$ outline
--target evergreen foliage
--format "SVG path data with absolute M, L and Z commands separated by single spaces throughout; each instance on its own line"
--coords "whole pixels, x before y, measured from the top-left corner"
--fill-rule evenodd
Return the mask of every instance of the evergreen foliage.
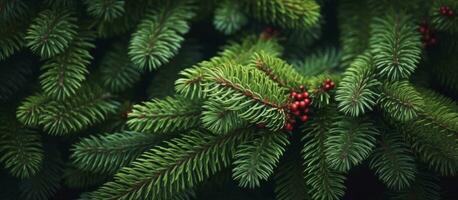
M 354 199 L 353 194 L 362 194 L 364 199 L 439 199 L 451 196 L 447 188 L 455 184 L 458 171 L 458 83 L 457 66 L 458 2 L 453 0 L 422 1 L 376 0 L 342 0 L 338 1 L 310 0 L 133 0 L 41 0 L 37 1 L 13 0 L 0 0 L 0 145 L 1 187 L 11 194 L 0 194 L 1 199 L 150 199 L 156 200 L 183 199 L 232 199 L 327 200 Z M 365 190 L 367 180 L 385 184 L 372 194 L 349 190 Z M 358 176 L 367 172 L 376 175 L 374 180 L 365 176 L 360 180 Z

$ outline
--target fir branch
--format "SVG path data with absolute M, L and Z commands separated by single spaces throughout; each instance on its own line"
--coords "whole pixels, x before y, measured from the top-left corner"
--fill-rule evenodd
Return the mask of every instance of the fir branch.
M 236 150 L 233 172 L 233 178 L 239 182 L 239 186 L 252 188 L 259 187 L 262 181 L 266 181 L 273 173 L 274 168 L 275 168 L 289 143 L 288 137 L 282 132 L 270 132 L 266 133 L 261 133 L 261 136 L 253 141 L 243 143 L 237 147 L 237 152 Z
M 406 137 L 413 149 L 421 160 L 428 164 L 428 166 L 443 175 L 455 175 L 458 171 L 458 140 L 456 136 L 458 133 L 458 113 L 454 108 L 456 105 L 449 100 L 428 90 L 421 90 L 421 95 L 425 102 L 423 112 L 420 113 L 418 118 L 406 124 L 405 129 Z
M 42 168 L 42 163 L 44 155 L 41 139 L 41 136 L 36 131 L 25 128 L 13 122 L 7 122 L 6 119 L 2 119 L 2 124 L 0 124 L 0 162 L 8 172 L 14 176 L 22 179 L 31 177 L 37 174 Z
M 330 200 L 335 199 L 339 199 L 345 194 L 345 187 L 344 182 L 346 178 L 344 175 L 330 168 L 330 164 L 327 160 L 325 143 L 329 135 L 329 133 L 335 113 L 331 112 L 331 108 L 321 109 L 320 115 L 314 117 L 308 122 L 303 131 L 304 135 L 302 138 L 304 145 L 301 153 L 305 168 L 304 170 L 306 183 L 310 188 L 310 194 L 314 200 L 322 199 L 326 199 Z
M 85 0 L 84 3 L 86 4 L 87 8 L 87 12 L 92 16 L 105 21 L 110 21 L 115 19 L 118 18 L 124 14 L 124 7 L 125 1 L 123 0 Z
M 180 138 L 174 139 L 168 143 L 168 147 L 157 147 L 145 153 L 129 167 L 124 168 L 115 175 L 114 181 L 106 183 L 100 188 L 91 194 L 91 198 L 102 199 L 169 199 L 173 196 L 189 189 L 202 181 L 209 176 L 219 171 L 230 164 L 230 159 L 237 144 L 249 138 L 251 133 L 241 130 L 229 134 L 217 135 L 211 133 L 205 132 L 194 131 Z
M 339 110 L 350 116 L 358 116 L 372 110 L 377 101 L 378 96 L 377 89 L 380 84 L 380 82 L 375 78 L 373 70 L 373 60 L 371 55 L 367 54 L 364 54 L 355 59 L 355 60 L 342 76 L 344 76 L 338 87 L 336 94 L 336 99 L 339 104 L 338 105 Z
M 141 132 L 147 132 L 168 133 L 176 131 L 187 130 L 198 126 L 200 122 L 201 107 L 198 101 L 193 101 L 177 96 L 175 97 L 168 97 L 162 100 L 158 99 L 153 99 L 149 101 L 145 102 L 141 105 L 134 105 L 132 112 L 128 116 L 127 125 L 132 129 Z
M 384 109 L 387 114 L 396 120 L 401 121 L 408 121 L 413 119 L 418 116 L 418 113 L 421 112 L 424 102 L 423 100 L 413 86 L 412 86 L 406 81 L 400 81 L 402 82 L 386 83 L 382 88 L 382 92 L 381 97 L 378 101 L 379 106 Z
M 229 109 L 227 105 L 223 102 L 216 100 L 209 101 L 205 101 L 202 107 L 203 111 L 201 116 L 202 126 L 216 134 L 225 134 L 239 128 L 246 127 L 247 123 L 245 120 L 241 119 L 238 115 L 241 114 L 236 111 Z
M 413 182 L 415 178 L 416 171 L 416 167 L 414 157 L 412 156 L 409 148 L 398 133 L 390 133 L 384 133 L 379 141 L 380 145 L 372 156 L 369 166 L 375 171 L 375 173 L 383 183 L 384 183 L 391 189 L 397 190 L 401 190 L 409 187 Z
M 94 124 L 105 120 L 110 113 L 114 113 L 119 105 L 119 103 L 110 99 L 111 95 L 103 92 L 97 87 L 88 86 L 83 88 L 77 93 L 77 97 L 68 100 L 64 102 L 56 101 L 51 101 L 45 106 L 44 113 L 39 123 L 50 135 L 65 135 L 74 132 L 80 131 Z
M 37 18 L 33 22 L 28 29 L 26 38 L 27 44 L 32 51 L 37 54 L 44 58 L 49 58 L 64 51 L 70 44 L 73 39 L 77 33 L 77 24 L 75 26 L 76 18 L 72 16 L 72 13 L 64 10 L 60 11 L 44 10 L 46 11 L 41 12 Z
M 101 76 L 102 81 L 104 86 L 108 88 L 114 92 L 118 92 L 123 91 L 133 86 L 140 78 L 141 73 L 139 71 L 131 62 L 127 54 L 127 47 L 119 43 L 113 45 L 112 50 L 107 52 L 105 56 L 102 58 L 100 66 Z
M 39 173 L 32 177 L 23 181 L 20 186 L 21 190 L 20 199 L 29 200 L 46 200 L 51 198 L 58 190 L 61 186 L 60 184 L 62 173 L 62 164 L 60 158 L 54 153 L 49 153 L 48 157 L 44 162 L 44 166 Z
M 122 167 L 127 165 L 137 158 L 140 154 L 157 144 L 162 140 L 157 135 L 147 134 L 135 132 L 124 131 L 116 133 L 93 136 L 81 140 L 81 141 L 73 146 L 71 158 L 73 164 L 79 169 L 96 173 L 109 174 L 113 174 Z
M 286 160 L 282 160 L 279 165 L 274 175 L 276 200 L 310 200 L 311 198 L 308 192 L 309 188 L 306 184 L 306 180 L 304 178 L 304 168 L 300 162 L 300 157 L 299 156 Z M 289 152 L 287 150 L 286 154 Z
M 278 85 L 256 69 L 243 67 L 238 65 L 232 66 L 228 65 L 224 65 L 209 72 L 208 77 L 208 81 L 205 92 L 208 93 L 209 98 L 224 102 L 232 110 L 239 111 L 240 117 L 251 123 L 257 124 L 262 123 L 268 128 L 274 131 L 278 130 L 283 127 L 286 120 L 286 116 L 284 108 L 283 108 L 287 101 L 287 96 L 284 88 L 279 87 Z
M 305 29 L 309 28 L 319 22 L 320 16 L 320 6 L 313 0 L 251 0 L 249 1 L 242 1 L 247 7 L 249 14 L 254 15 L 257 19 L 276 24 L 285 28 L 298 29 Z
M 225 1 L 224 1 L 216 8 L 213 20 L 213 24 L 217 30 L 218 30 L 228 35 L 236 32 L 242 28 L 247 22 L 247 18 L 246 16 L 242 11 L 241 5 L 237 2 L 227 0 Z
M 354 166 L 359 164 L 367 158 L 369 157 L 375 147 L 376 137 L 379 133 L 372 123 L 366 119 L 356 119 L 341 117 L 336 120 L 333 124 L 333 128 L 329 130 L 330 134 L 325 143 L 326 149 L 326 157 L 330 167 L 339 171 L 347 172 Z
M 50 101 L 49 100 L 46 96 L 38 94 L 27 97 L 17 109 L 16 114 L 16 118 L 22 123 L 27 126 L 34 127 L 38 126 L 40 122 L 40 120 L 44 112 L 46 103 Z
M 249 66 L 255 67 L 261 71 L 273 81 L 277 83 L 281 87 L 297 89 L 302 85 L 305 85 L 308 89 L 312 85 L 292 67 L 293 66 L 288 64 L 279 58 L 274 57 L 270 55 L 263 51 L 253 54 L 252 60 Z
M 370 45 L 371 50 L 374 56 L 374 62 L 380 76 L 384 77 L 390 80 L 394 81 L 408 78 L 415 70 L 420 60 L 421 48 L 420 37 L 410 17 L 401 13 L 390 12 L 389 14 L 382 18 L 375 18 L 371 26 L 372 30 L 371 34 Z
M 165 3 L 153 12 L 148 14 L 142 21 L 138 27 L 136 32 L 132 35 L 129 48 L 129 55 L 133 63 L 141 69 L 153 70 L 166 63 L 175 55 L 177 54 L 182 42 L 184 41 L 183 35 L 189 31 L 188 21 L 194 16 L 194 8 L 188 0 L 184 0 L 174 4 L 170 3 Z
M 40 84 L 45 94 L 50 97 L 57 100 L 63 100 L 74 95 L 81 87 L 86 78 L 85 76 L 89 73 L 87 67 L 93 58 L 90 53 L 90 50 L 95 47 L 91 42 L 94 38 L 92 32 L 82 31 L 76 37 L 69 45 L 70 45 L 66 50 L 45 63 L 42 67 L 43 72 L 40 76 Z

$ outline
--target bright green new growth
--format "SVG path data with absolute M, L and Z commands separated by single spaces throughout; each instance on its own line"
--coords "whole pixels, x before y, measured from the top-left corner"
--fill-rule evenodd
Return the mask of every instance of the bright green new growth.
M 183 35 L 189 31 L 189 26 L 188 22 L 194 15 L 194 9 L 192 5 L 190 5 L 190 1 L 181 1 L 177 3 L 165 3 L 158 8 L 153 12 L 149 13 L 142 21 L 139 25 L 136 32 L 132 34 L 129 49 L 129 55 L 132 62 L 141 69 L 151 70 L 156 69 L 160 66 L 168 62 L 172 57 L 176 55 L 184 39 Z
M 76 24 L 76 18 L 72 16 L 71 12 L 65 11 L 58 11 L 46 10 L 41 12 L 28 29 L 26 38 L 27 42 L 27 46 L 35 53 L 39 55 L 44 58 L 49 58 L 64 51 L 70 44 L 76 35 L 78 26 Z

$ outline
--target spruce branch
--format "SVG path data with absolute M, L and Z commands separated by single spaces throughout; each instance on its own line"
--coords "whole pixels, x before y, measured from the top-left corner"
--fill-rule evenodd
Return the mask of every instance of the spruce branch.
M 248 1 L 242 1 L 247 8 L 249 14 L 254 15 L 254 17 L 260 20 L 275 24 L 281 26 L 285 28 L 298 29 L 306 29 L 311 27 L 317 23 L 320 18 L 320 5 L 316 1 L 312 0 L 252 0 Z
M 233 172 L 233 178 L 238 181 L 239 186 L 252 188 L 261 186 L 261 181 L 266 181 L 273 173 L 274 168 L 276 167 L 281 157 L 289 144 L 288 136 L 282 132 L 263 132 L 261 136 L 253 141 L 246 142 L 239 145 L 235 154 L 235 158 Z
M 276 199 L 281 200 L 310 200 L 311 198 L 310 194 L 308 193 L 309 187 L 308 187 L 304 178 L 304 167 L 300 161 L 300 157 L 298 156 L 291 159 L 282 160 L 279 164 L 279 166 L 276 170 L 275 175 L 274 173 Z M 289 150 L 285 153 L 288 154 Z
M 310 194 L 314 200 L 323 199 L 339 199 L 345 194 L 345 187 L 344 182 L 346 178 L 344 175 L 331 168 L 330 164 L 327 160 L 325 143 L 329 135 L 330 128 L 335 117 L 335 114 L 330 107 L 320 110 L 320 115 L 311 119 L 303 129 L 304 136 L 302 138 L 304 145 L 301 152 L 303 161 L 306 184 L 310 187 Z
M 6 121 L 8 119 L 2 119 L 0 126 L 0 162 L 8 172 L 14 176 L 22 179 L 31 177 L 37 174 L 42 168 L 42 163 L 44 155 L 41 139 L 41 136 L 36 131 L 22 127 L 20 124 Z
M 229 109 L 227 105 L 223 102 L 216 100 L 208 100 L 210 101 L 205 101 L 202 107 L 203 111 L 201 116 L 202 126 L 216 134 L 225 134 L 230 132 L 238 128 L 247 127 L 247 122 L 239 117 L 239 113 L 235 110 Z
M 407 81 L 400 81 L 402 82 L 387 83 L 383 85 L 381 97 L 378 101 L 379 106 L 384 109 L 386 113 L 396 120 L 401 121 L 408 121 L 413 119 L 418 116 L 418 113 L 421 112 L 424 101 L 414 87 L 410 85 Z
M 415 26 L 412 22 L 410 16 L 400 13 L 391 12 L 382 18 L 378 17 L 374 19 L 371 27 L 372 29 L 370 41 L 370 47 L 374 57 L 374 62 L 380 76 L 384 77 L 390 80 L 394 81 L 408 78 L 415 70 L 420 60 L 421 49 L 420 36 L 417 31 Z
M 87 8 L 87 12 L 92 16 L 105 21 L 110 21 L 115 19 L 118 18 L 123 15 L 125 11 L 124 8 L 125 1 L 123 0 L 85 0 L 84 3 L 86 4 Z
M 92 32 L 86 31 L 81 31 L 69 45 L 65 50 L 65 51 L 49 60 L 42 66 L 43 73 L 40 76 L 40 84 L 45 94 L 50 97 L 57 100 L 63 100 L 71 96 L 75 95 L 82 85 L 85 80 L 88 73 L 87 67 L 93 58 L 90 53 L 90 50 L 96 46 L 92 43 L 94 36 Z
M 286 63 L 286 62 L 279 58 L 272 56 L 262 50 L 261 52 L 254 54 L 251 61 L 249 66 L 256 68 L 261 71 L 273 81 L 277 83 L 279 86 L 287 88 L 299 88 L 299 86 L 304 85 L 309 88 L 311 84 L 292 67 L 293 66 Z
M 369 166 L 375 171 L 375 173 L 383 183 L 384 183 L 390 188 L 396 190 L 401 190 L 409 187 L 413 182 L 415 178 L 416 171 L 416 167 L 414 158 L 409 148 L 403 140 L 402 136 L 397 133 L 390 132 L 382 135 L 381 139 L 379 141 L 379 146 L 372 155 Z
M 376 136 L 379 135 L 379 131 L 374 126 L 374 124 L 366 119 L 356 119 L 343 117 L 339 117 L 333 124 L 333 128 L 329 130 L 330 134 L 325 143 L 326 151 L 326 157 L 330 167 L 339 171 L 347 172 L 349 170 L 354 166 L 359 164 L 367 158 L 369 157 L 376 145 Z
M 83 139 L 73 146 L 71 158 L 73 165 L 82 170 L 95 173 L 108 174 L 113 174 L 122 167 L 127 165 L 137 158 L 140 154 L 158 144 L 162 139 L 156 135 L 126 131 L 116 133 L 93 136 Z
M 109 114 L 115 112 L 119 105 L 117 101 L 112 100 L 110 95 L 104 92 L 100 88 L 93 86 L 83 87 L 77 94 L 77 97 L 62 102 L 58 101 L 51 101 L 46 104 L 43 115 L 39 123 L 50 135 L 65 135 L 71 133 L 80 131 L 94 124 L 105 120 Z
M 455 175 L 458 171 L 458 141 L 456 137 L 458 130 L 458 113 L 456 110 L 456 104 L 444 97 L 427 90 L 421 90 L 421 95 L 425 102 L 423 110 L 416 119 L 406 124 L 405 129 L 406 138 L 415 152 L 418 154 L 419 159 L 427 163 L 430 168 L 443 175 Z
M 355 59 L 351 66 L 346 71 L 343 75 L 344 76 L 337 89 L 336 96 L 336 101 L 338 102 L 338 106 L 339 110 L 350 116 L 358 116 L 372 110 L 374 105 L 375 105 L 379 96 L 377 92 L 377 89 L 380 83 L 375 77 L 373 67 L 373 60 L 371 54 L 363 54 Z
M 134 105 L 132 112 L 128 116 L 127 125 L 133 130 L 143 132 L 167 133 L 184 130 L 196 127 L 200 124 L 201 107 L 198 101 L 192 101 L 188 99 L 177 96 L 175 97 L 167 97 L 164 99 L 153 99 L 149 101 Z
M 72 13 L 64 10 L 60 11 L 45 10 L 41 12 L 37 18 L 33 22 L 28 29 L 26 38 L 27 42 L 27 46 L 35 53 L 39 55 L 44 58 L 49 58 L 54 56 L 64 51 L 70 44 L 76 35 L 78 26 L 76 24 L 76 18 L 72 16 Z
M 247 18 L 241 7 L 240 3 L 232 1 L 226 0 L 225 0 L 216 8 L 213 20 L 213 23 L 216 29 L 228 35 L 236 32 L 242 28 L 247 22 Z
M 207 79 L 208 81 L 205 92 L 208 94 L 210 100 L 214 99 L 225 103 L 229 109 L 240 112 L 240 117 L 251 123 L 257 124 L 261 123 L 271 130 L 274 131 L 281 129 L 286 121 L 286 116 L 284 108 L 287 101 L 287 96 L 284 88 L 279 87 L 278 85 L 256 69 L 244 67 L 239 65 L 224 65 L 209 72 Z
M 113 47 L 113 49 L 107 52 L 105 56 L 102 58 L 100 66 L 101 76 L 102 81 L 104 86 L 108 88 L 114 92 L 118 92 L 123 91 L 133 86 L 140 78 L 141 73 L 131 62 L 127 54 L 127 47 L 120 43 L 116 43 Z
M 129 55 L 132 62 L 141 69 L 153 70 L 168 62 L 171 58 L 177 54 L 182 42 L 184 41 L 183 35 L 189 31 L 189 26 L 188 22 L 194 15 L 194 8 L 189 0 L 185 0 L 177 3 L 165 3 L 156 10 L 148 14 L 139 25 L 136 32 L 132 34 L 132 38 L 129 47 Z
M 130 166 L 122 169 L 114 176 L 114 181 L 106 183 L 100 188 L 91 194 L 91 198 L 102 199 L 169 199 L 175 195 L 186 191 L 198 184 L 211 175 L 230 165 L 230 160 L 237 144 L 248 139 L 252 133 L 242 130 L 238 130 L 231 133 L 222 135 L 216 135 L 208 132 L 194 131 L 179 138 L 171 140 L 166 147 L 159 146 L 145 153 Z

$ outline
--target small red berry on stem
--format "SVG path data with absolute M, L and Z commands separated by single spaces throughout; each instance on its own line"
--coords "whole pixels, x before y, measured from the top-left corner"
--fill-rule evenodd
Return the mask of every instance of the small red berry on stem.
M 285 126 L 285 129 L 288 131 L 292 131 L 293 129 L 293 125 L 291 123 L 287 123 Z
M 300 117 L 300 120 L 303 122 L 305 122 L 309 119 L 308 115 L 304 115 Z

